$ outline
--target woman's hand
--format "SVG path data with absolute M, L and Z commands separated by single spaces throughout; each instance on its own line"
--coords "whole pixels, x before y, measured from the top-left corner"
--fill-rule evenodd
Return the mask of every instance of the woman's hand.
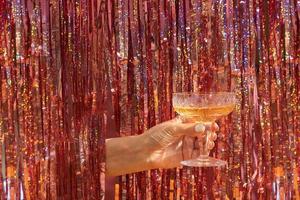
M 160 124 L 146 131 L 143 135 L 146 139 L 150 141 L 148 162 L 155 168 L 172 168 L 181 166 L 180 161 L 185 160 L 194 159 L 200 155 L 200 150 L 199 145 L 205 138 L 206 134 L 211 135 L 208 139 L 208 147 L 210 151 L 214 146 L 214 140 L 216 140 L 217 136 L 215 132 L 219 129 L 217 124 L 215 123 L 209 126 L 207 124 L 206 126 L 200 123 L 194 123 L 186 121 L 179 119 L 174 119 Z
M 214 140 L 216 139 L 216 135 L 214 132 L 218 130 L 217 124 L 215 124 L 208 126 L 198 123 L 185 122 L 182 120 L 177 118 L 157 125 L 148 130 L 144 133 L 140 135 L 108 139 L 106 142 L 106 173 L 113 176 L 158 168 L 170 168 L 179 167 L 181 161 L 199 157 L 199 141 L 203 140 L 205 135 L 210 134 L 208 147 L 212 149 L 214 145 Z

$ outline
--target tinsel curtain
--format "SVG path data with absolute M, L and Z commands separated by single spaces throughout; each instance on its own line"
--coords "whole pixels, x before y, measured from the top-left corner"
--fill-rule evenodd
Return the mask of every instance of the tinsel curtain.
M 211 155 L 228 161 L 228 168 L 188 168 L 165 170 L 158 169 L 119 177 L 113 187 L 116 199 L 280 199 L 300 199 L 300 134 L 299 23 L 300 3 L 296 0 L 206 0 L 11 0 L 0 0 L 0 157 L 1 161 L 0 186 L 1 199 L 102 199 L 105 192 L 105 138 L 139 134 L 156 124 L 175 117 L 171 101 L 173 92 L 219 90 L 237 92 L 238 102 L 234 113 L 218 122 L 221 128 L 216 145 Z

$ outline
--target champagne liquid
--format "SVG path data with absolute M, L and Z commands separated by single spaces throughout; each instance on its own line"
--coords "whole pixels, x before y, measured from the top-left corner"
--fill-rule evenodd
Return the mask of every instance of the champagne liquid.
M 180 107 L 174 106 L 175 111 L 181 115 L 186 117 L 191 118 L 198 122 L 212 122 L 222 117 L 227 115 L 233 111 L 235 106 L 233 105 L 235 104 L 229 104 L 227 105 L 218 106 L 200 107 Z

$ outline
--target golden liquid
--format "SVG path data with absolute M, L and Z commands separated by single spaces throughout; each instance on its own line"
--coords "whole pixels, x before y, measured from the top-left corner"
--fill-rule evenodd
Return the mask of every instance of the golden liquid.
M 212 122 L 222 117 L 227 115 L 233 111 L 235 106 L 234 104 L 230 104 L 226 105 L 219 106 L 199 107 L 174 107 L 175 111 L 181 115 L 186 117 L 191 118 L 196 121 L 201 122 Z

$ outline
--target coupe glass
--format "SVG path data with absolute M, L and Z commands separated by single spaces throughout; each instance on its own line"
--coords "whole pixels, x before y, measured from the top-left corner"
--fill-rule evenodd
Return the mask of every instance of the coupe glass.
M 181 93 L 173 93 L 173 107 L 177 113 L 185 118 L 192 119 L 193 121 L 201 123 L 206 125 L 210 125 L 220 118 L 227 115 L 233 111 L 236 103 L 235 93 L 231 92 L 199 93 L 194 92 L 188 93 L 185 92 Z M 213 147 L 214 143 L 209 139 L 212 137 L 217 137 L 215 133 L 207 131 L 207 133 L 204 138 L 199 144 L 200 148 L 200 156 L 195 159 L 182 161 L 181 164 L 186 166 L 199 167 L 214 167 L 227 165 L 227 162 L 219 159 L 214 158 L 209 156 L 210 149 Z

